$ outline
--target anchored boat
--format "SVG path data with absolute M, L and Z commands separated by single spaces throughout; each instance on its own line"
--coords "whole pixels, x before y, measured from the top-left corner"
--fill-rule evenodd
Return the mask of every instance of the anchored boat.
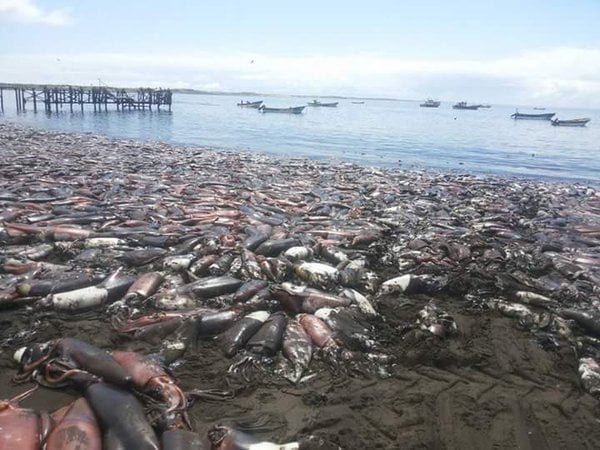
M 252 102 L 248 101 L 241 101 L 241 102 L 237 104 L 237 106 L 244 107 L 254 108 L 258 108 L 262 105 L 263 101 L 256 101 Z
M 582 127 L 586 125 L 591 119 L 589 118 L 580 118 L 576 119 L 566 120 L 561 120 L 557 119 L 551 120 L 551 124 L 554 126 L 580 127 Z
M 424 103 L 420 104 L 420 107 L 423 107 L 436 108 L 440 106 L 441 103 L 442 102 L 431 99 L 427 99 Z
M 310 106 L 319 107 L 337 107 L 337 106 L 339 102 L 323 103 L 316 100 L 311 101 L 313 102 L 308 102 L 309 107 Z
M 541 120 L 551 120 L 555 113 L 549 113 L 531 114 L 527 114 L 516 112 L 511 115 L 511 118 L 516 119 L 520 119 Z
M 478 104 L 474 105 L 468 105 L 466 101 L 465 103 L 463 100 L 463 102 L 459 102 L 453 105 L 452 107 L 453 109 L 468 110 L 477 110 L 482 106 Z
M 301 114 L 306 106 L 300 106 L 285 108 L 271 108 L 263 105 L 258 108 L 259 112 L 268 113 L 280 113 L 297 114 Z

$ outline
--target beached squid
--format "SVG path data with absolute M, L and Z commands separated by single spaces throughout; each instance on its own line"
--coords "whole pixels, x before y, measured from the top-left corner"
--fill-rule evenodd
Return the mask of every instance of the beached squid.
M 280 349 L 288 320 L 287 314 L 279 312 L 268 316 L 267 320 L 262 320 L 254 333 L 247 332 L 248 338 L 244 346 L 245 350 L 239 359 L 229 367 L 229 373 L 236 373 L 239 369 L 246 378 L 245 369 L 250 366 L 258 366 L 260 363 L 271 362 L 273 358 Z M 260 322 L 264 316 L 257 318 Z
M 37 386 L 9 400 L 0 400 L 0 448 L 5 449 L 18 448 L 22 450 L 35 450 L 41 447 L 42 443 L 50 432 L 51 426 L 51 419 L 47 413 L 39 413 L 30 409 L 20 408 L 19 402 L 31 395 L 37 388 Z
M 134 352 L 122 351 L 107 352 L 85 342 L 74 339 L 59 339 L 42 344 L 35 344 L 17 351 L 14 358 L 22 365 L 15 381 L 25 381 L 31 378 L 49 387 L 59 387 L 68 383 L 82 391 L 106 431 L 103 438 L 106 448 L 125 448 L 156 449 L 163 448 L 170 449 L 189 448 L 179 446 L 200 442 L 197 434 L 190 431 L 187 410 L 189 406 L 188 395 L 181 390 L 174 380 L 157 361 Z M 223 399 L 232 395 L 228 392 L 194 390 L 188 394 L 193 398 Z M 152 422 L 146 418 L 146 410 L 132 392 L 133 388 L 150 406 Z M 159 441 L 151 425 L 155 426 L 161 433 Z

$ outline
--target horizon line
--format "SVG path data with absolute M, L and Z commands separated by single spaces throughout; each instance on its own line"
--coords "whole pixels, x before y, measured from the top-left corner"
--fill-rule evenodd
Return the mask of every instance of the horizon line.
M 338 99 L 357 100 L 380 101 L 403 102 L 421 102 L 425 99 L 413 99 L 390 97 L 346 95 L 333 95 L 295 94 L 265 93 L 249 91 L 236 91 L 208 90 L 193 88 L 172 88 L 166 87 L 152 88 L 147 86 L 127 87 L 107 85 L 103 83 L 102 87 L 117 89 L 133 90 L 142 89 L 169 89 L 174 93 L 196 95 L 235 96 L 293 97 L 302 98 L 319 98 Z M 0 89 L 9 89 L 14 86 L 25 87 L 41 87 L 45 86 L 54 87 L 63 87 L 67 86 L 82 87 L 96 86 L 96 83 L 84 84 L 54 83 L 20 83 L 0 82 Z M 502 103 L 493 103 L 492 105 L 500 106 L 519 107 L 528 107 L 533 108 L 541 106 L 539 105 L 530 105 L 522 104 L 518 105 Z M 576 106 L 550 106 L 556 108 L 596 110 L 600 108 L 595 108 Z M 446 103 L 452 103 L 457 101 L 455 100 L 451 101 L 442 99 L 441 102 Z

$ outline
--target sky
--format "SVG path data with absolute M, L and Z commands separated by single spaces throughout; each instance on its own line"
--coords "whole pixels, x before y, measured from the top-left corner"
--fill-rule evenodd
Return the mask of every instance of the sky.
M 422 0 L 418 1 L 384 0 L 357 1 L 319 0 L 185 1 L 61 0 L 0 0 L 0 82 L 95 84 L 129 87 L 150 86 L 235 92 L 244 91 L 279 94 L 334 95 L 420 99 L 431 97 L 447 101 L 525 105 L 600 108 L 600 0 L 500 0 Z

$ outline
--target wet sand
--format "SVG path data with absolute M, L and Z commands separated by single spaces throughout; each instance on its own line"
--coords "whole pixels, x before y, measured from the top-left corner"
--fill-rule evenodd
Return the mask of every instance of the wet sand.
M 564 339 L 548 347 L 539 333 L 520 326 L 517 320 L 466 302 L 462 291 L 455 295 L 447 291 L 435 297 L 435 302 L 457 321 L 458 336 L 442 338 L 432 335 L 415 336 L 406 332 L 406 324 L 414 323 L 418 311 L 432 298 L 428 294 L 388 295 L 378 298 L 376 305 L 381 317 L 373 321 L 381 351 L 394 357 L 394 362 L 381 373 L 355 374 L 331 370 L 323 360 L 316 360 L 310 370 L 318 375 L 298 387 L 271 375 L 248 382 L 225 375 L 229 364 L 210 339 L 202 340 L 171 368 L 183 389 L 236 389 L 236 398 L 219 402 L 198 401 L 190 410 L 193 428 L 202 434 L 213 424 L 223 418 L 267 414 L 273 427 L 259 436 L 282 443 L 310 433 L 323 436 L 345 449 L 452 448 L 600 448 L 600 431 L 598 425 L 598 402 L 583 389 L 577 373 L 578 360 L 571 341 Z M 4 189 L 11 183 L 10 174 L 21 184 L 19 164 L 29 162 L 37 151 L 48 171 L 39 176 L 59 180 L 62 165 L 66 182 L 77 178 L 77 167 L 91 165 L 99 179 L 111 172 L 111 180 L 122 179 L 125 187 L 130 174 L 137 178 L 139 196 L 145 193 L 139 177 L 148 177 L 148 186 L 158 174 L 152 173 L 151 160 L 162 156 L 172 161 L 187 153 L 186 166 L 174 167 L 159 180 L 166 185 L 195 162 L 202 173 L 197 182 L 220 179 L 224 168 L 231 168 L 241 178 L 260 179 L 260 169 L 281 173 L 280 184 L 298 190 L 303 182 L 317 183 L 322 190 L 340 185 L 335 166 L 297 160 L 287 163 L 262 157 L 172 147 L 165 144 L 118 141 L 100 137 L 15 129 L 0 123 L 0 150 Z M 103 348 L 155 352 L 151 345 L 116 334 L 110 325 L 110 316 L 101 310 L 70 314 L 27 308 L 0 310 L 0 397 L 7 398 L 25 389 L 10 382 L 17 369 L 11 358 L 13 350 L 23 344 L 68 336 L 88 340 Z M 77 395 L 74 391 L 43 389 L 24 402 L 25 407 L 50 410 L 63 406 Z M 384 173 L 416 191 L 429 175 L 392 171 Z M 382 255 L 371 260 L 373 270 L 387 280 L 399 273 Z M 518 181 L 530 192 L 560 190 L 553 184 Z M 389 244 L 400 240 L 401 231 L 397 230 L 381 239 Z M 515 180 L 492 179 L 489 190 Z M 597 201 L 590 191 L 577 202 Z M 125 159 L 112 149 L 128 149 L 129 158 Z M 415 193 L 415 198 L 427 199 L 431 191 Z M 481 189 L 482 179 L 472 178 L 474 189 Z M 93 191 L 95 181 L 89 178 L 83 183 Z M 435 174 L 440 183 L 452 181 Z M 308 178 L 300 182 L 298 178 L 304 171 Z
M 511 319 L 466 311 L 460 304 L 453 302 L 445 305 L 457 320 L 461 335 L 451 340 L 430 339 L 415 346 L 392 341 L 385 349 L 398 356 L 398 362 L 390 378 L 334 377 L 323 366 L 319 375 L 305 386 L 297 388 L 282 380 L 265 385 L 233 383 L 240 390 L 234 399 L 221 402 L 199 402 L 191 408 L 192 425 L 201 433 L 224 418 L 267 414 L 277 429 L 260 435 L 275 441 L 290 441 L 301 435 L 316 434 L 325 436 L 346 449 L 383 448 L 531 448 L 597 448 L 600 442 L 597 401 L 582 391 L 577 375 L 577 360 L 569 348 L 551 352 L 544 351 L 533 336 L 517 329 Z M 229 388 L 223 377 L 230 363 L 208 342 L 201 342 L 198 349 L 188 354 L 173 372 L 183 388 Z M 144 346 L 119 339 L 102 317 L 88 321 L 47 320 L 37 336 L 42 340 L 62 335 L 87 339 L 107 349 L 122 348 L 144 351 Z M 23 404 L 38 409 L 54 410 L 76 398 L 76 392 L 43 390 Z M 0 360 L 0 378 L 4 398 L 23 391 L 25 386 L 12 386 L 10 380 L 16 371 L 8 348 L 4 348 Z M 402 307 L 393 306 L 387 311 L 395 321 L 411 320 L 421 303 L 417 300 Z M 2 313 L 2 339 L 22 327 L 14 323 L 17 313 Z M 23 318 L 23 327 L 29 326 L 29 319 Z

